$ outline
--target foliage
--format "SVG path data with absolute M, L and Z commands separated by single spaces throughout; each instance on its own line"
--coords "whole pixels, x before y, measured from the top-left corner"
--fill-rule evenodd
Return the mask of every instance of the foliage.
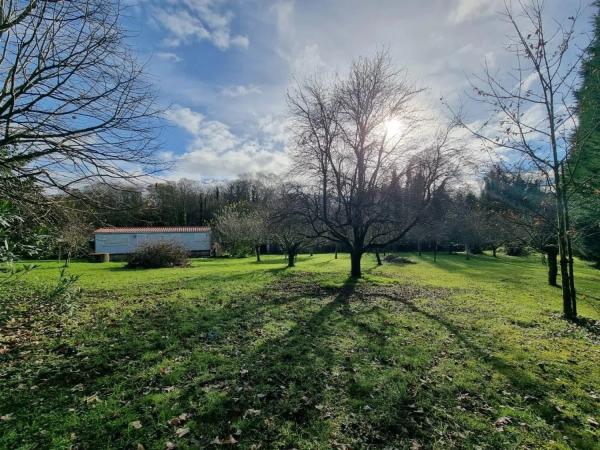
M 581 72 L 583 82 L 577 93 L 579 125 L 574 137 L 575 147 L 574 155 L 570 158 L 568 166 L 574 185 L 572 189 L 573 215 L 574 225 L 577 232 L 576 248 L 578 253 L 587 259 L 595 261 L 600 265 L 600 129 L 598 125 L 600 114 L 600 14 L 597 10 L 594 20 L 594 38 L 588 50 L 588 54 L 583 64 Z M 600 9 L 600 2 L 595 2 L 595 7 Z
M 72 262 L 69 273 L 79 274 L 83 293 L 74 300 L 72 316 L 58 320 L 37 302 L 26 302 L 5 295 L 0 302 L 0 448 L 140 448 L 162 450 L 173 444 L 178 448 L 208 448 L 235 439 L 239 448 L 373 449 L 378 448 L 576 448 L 597 448 L 600 365 L 597 336 L 583 327 L 558 319 L 561 309 L 560 291 L 538 282 L 545 274 L 537 256 L 528 258 L 474 256 L 468 261 L 462 256 L 439 254 L 437 263 L 425 255 L 405 255 L 419 264 L 377 266 L 373 256 L 365 256 L 363 281 L 347 281 L 348 254 L 299 256 L 297 268 L 282 270 L 286 262 L 279 256 L 267 256 L 258 264 L 251 259 L 193 259 L 190 269 L 124 270 L 119 263 Z M 599 320 L 600 273 L 576 261 L 580 277 L 581 315 Z M 56 262 L 41 262 L 41 269 L 27 274 L 27 285 L 54 283 Z
M 150 241 L 141 244 L 128 258 L 126 267 L 131 268 L 154 268 L 177 267 L 183 267 L 188 265 L 189 252 L 183 245 L 177 242 L 165 241 Z

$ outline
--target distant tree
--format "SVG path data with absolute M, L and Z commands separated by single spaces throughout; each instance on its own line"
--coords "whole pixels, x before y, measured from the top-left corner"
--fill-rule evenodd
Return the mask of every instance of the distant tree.
M 71 209 L 61 209 L 62 216 L 60 221 L 50 231 L 50 239 L 53 239 L 59 258 L 64 258 L 64 264 L 66 268 L 73 257 L 83 256 L 89 253 L 89 247 L 90 239 L 93 233 L 94 227 L 89 221 L 89 217 L 84 213 Z
M 490 218 L 494 218 L 506 227 L 503 236 L 506 244 L 530 245 L 539 251 L 546 254 L 548 267 L 551 273 L 556 266 L 556 215 L 555 200 L 551 194 L 545 191 L 542 181 L 538 179 L 530 179 L 518 172 L 507 171 L 500 166 L 496 166 L 484 177 L 484 188 L 482 192 L 482 203 L 491 214 Z M 556 285 L 556 273 L 549 276 L 550 285 Z
M 448 240 L 450 233 L 448 220 L 453 201 L 449 193 L 444 189 L 439 189 L 434 195 L 422 223 L 423 234 L 424 238 L 432 242 L 434 254 L 434 262 L 437 262 L 438 249 L 441 242 Z
M 228 252 L 235 256 L 246 256 L 252 249 L 255 253 L 257 262 L 260 262 L 260 246 L 264 244 L 267 238 L 267 227 L 263 211 L 255 209 L 244 203 L 236 203 L 224 207 L 217 215 L 214 222 L 214 230 Z
M 294 267 L 296 258 L 300 251 L 312 243 L 310 226 L 302 214 L 302 210 L 301 193 L 296 186 L 282 184 L 279 189 L 271 204 L 268 219 L 269 234 L 274 239 L 287 255 L 288 267 Z

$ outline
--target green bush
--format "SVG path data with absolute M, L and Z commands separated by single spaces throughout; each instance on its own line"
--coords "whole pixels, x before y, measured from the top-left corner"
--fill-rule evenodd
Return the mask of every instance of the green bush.
M 128 258 L 127 268 L 153 268 L 176 267 L 184 267 L 188 265 L 188 260 L 189 252 L 184 246 L 176 242 L 166 241 L 157 241 L 141 244 Z

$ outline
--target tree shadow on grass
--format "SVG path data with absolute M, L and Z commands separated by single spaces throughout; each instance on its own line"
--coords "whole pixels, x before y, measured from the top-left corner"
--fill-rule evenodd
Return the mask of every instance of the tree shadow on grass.
M 188 423 L 191 430 L 181 443 L 197 448 L 208 448 L 215 437 L 235 436 L 243 449 L 262 442 L 263 448 L 334 447 L 333 441 L 352 444 L 353 448 L 381 448 L 386 445 L 408 446 L 413 438 L 427 443 L 437 419 L 430 399 L 420 394 L 421 382 L 446 347 L 442 334 L 456 338 L 472 355 L 506 377 L 521 394 L 535 395 L 540 405 L 531 405 L 544 419 L 555 424 L 556 413 L 546 396 L 546 391 L 558 389 L 553 382 L 532 375 L 495 356 L 468 337 L 460 326 L 413 303 L 416 298 L 434 298 L 452 293 L 447 290 L 395 285 L 375 288 L 348 278 L 340 288 L 321 288 L 314 275 L 290 271 L 266 287 L 240 293 L 219 302 L 208 299 L 162 300 L 142 303 L 132 310 L 97 312 L 95 318 L 75 336 L 66 339 L 66 347 L 51 350 L 59 356 L 43 369 L 38 367 L 26 382 L 37 386 L 37 391 L 18 391 L 6 406 L 15 412 L 15 422 L 24 438 L 17 443 L 50 446 L 52 439 L 75 431 L 81 447 L 124 447 L 167 439 L 176 441 L 173 428 L 165 424 L 168 419 L 185 411 L 195 415 Z M 75 428 L 50 427 L 39 423 L 26 429 L 32 413 L 46 423 L 48 418 L 65 414 L 73 406 L 81 417 Z M 389 322 L 390 311 L 398 314 L 376 299 L 403 305 L 396 322 Z M 202 276 L 173 283 L 171 287 L 195 288 Z M 446 332 L 435 334 L 420 323 L 420 316 Z M 97 395 L 104 402 L 95 409 L 82 400 Z M 145 427 L 135 432 L 127 427 L 131 420 L 141 420 Z M 32 428 L 46 428 L 46 437 L 32 437 Z M 239 281 L 239 273 L 224 275 L 223 279 Z M 450 402 L 441 405 L 449 411 L 456 405 Z M 13 384 L 25 381 L 14 376 Z M 285 267 L 273 269 L 285 273 Z
M 412 312 L 440 325 L 478 360 L 491 367 L 495 371 L 503 375 L 523 399 L 530 399 L 527 407 L 535 411 L 536 415 L 563 434 L 568 435 L 572 442 L 576 442 L 581 439 L 580 424 L 569 419 L 551 400 L 550 393 L 567 401 L 573 401 L 566 394 L 562 381 L 547 373 L 543 365 L 537 368 L 531 367 L 527 370 L 522 369 L 513 364 L 509 363 L 500 357 L 493 355 L 491 351 L 482 347 L 476 343 L 474 339 L 467 337 L 463 329 L 444 317 L 430 312 L 410 301 L 403 300 L 395 296 L 383 293 L 383 295 L 393 301 L 399 301 Z M 502 345 L 494 345 L 494 348 L 502 348 Z

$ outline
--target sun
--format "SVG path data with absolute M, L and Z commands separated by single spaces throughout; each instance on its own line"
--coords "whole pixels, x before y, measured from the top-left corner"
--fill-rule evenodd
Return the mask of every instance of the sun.
M 388 137 L 395 138 L 400 137 L 405 130 L 405 126 L 401 120 L 394 118 L 388 120 L 384 122 L 385 131 Z

